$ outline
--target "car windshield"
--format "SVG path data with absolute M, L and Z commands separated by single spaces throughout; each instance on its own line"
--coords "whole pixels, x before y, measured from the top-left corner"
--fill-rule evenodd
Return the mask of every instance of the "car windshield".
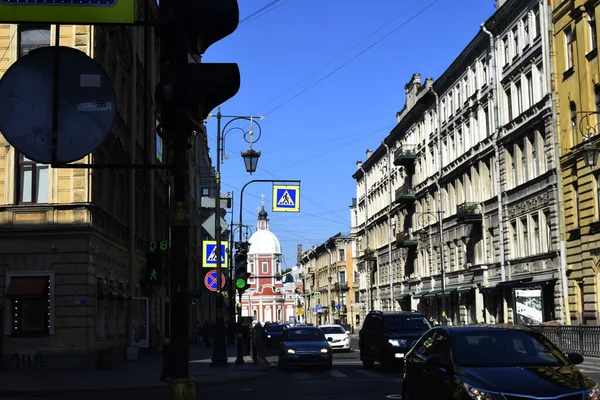
M 345 329 L 341 328 L 343 327 L 335 326 L 331 326 L 327 327 L 320 327 L 320 328 L 324 334 L 343 334 L 345 333 Z
M 422 316 L 408 316 L 401 315 L 397 316 L 390 316 L 386 317 L 385 322 L 385 332 L 393 332 L 410 330 L 421 331 L 430 329 L 430 325 L 426 318 Z
M 323 333 L 320 329 L 291 329 L 286 332 L 285 340 L 290 341 L 312 341 L 325 340 L 325 337 Z
M 283 325 L 269 325 L 265 327 L 265 330 L 268 332 L 282 332 L 285 328 L 285 326 Z
M 568 360 L 550 341 L 540 334 L 517 330 L 506 330 L 495 329 L 480 331 L 456 331 L 452 333 L 452 351 L 455 364 L 466 367 L 530 366 L 562 366 L 571 364 Z

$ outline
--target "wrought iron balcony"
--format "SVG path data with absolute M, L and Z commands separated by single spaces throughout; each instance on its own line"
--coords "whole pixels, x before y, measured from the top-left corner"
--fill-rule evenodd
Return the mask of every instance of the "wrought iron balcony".
M 411 166 L 414 162 L 417 156 L 416 149 L 416 145 L 412 144 L 404 144 L 394 153 L 394 165 L 399 166 L 405 166 L 403 167 Z
M 397 235 L 396 239 L 398 246 L 402 248 L 413 248 L 417 247 L 418 244 L 418 240 L 412 236 L 412 235 L 407 232 L 401 232 Z
M 345 292 L 349 290 L 349 288 L 347 284 L 347 282 L 336 282 L 334 285 L 334 290 L 337 291 Z
M 395 199 L 396 203 L 403 204 L 410 204 L 414 202 L 415 200 L 415 192 L 411 189 L 409 188 L 407 184 L 405 184 L 395 191 Z
M 482 224 L 482 216 L 480 207 L 478 203 L 465 202 L 457 206 L 457 222 L 464 224 Z

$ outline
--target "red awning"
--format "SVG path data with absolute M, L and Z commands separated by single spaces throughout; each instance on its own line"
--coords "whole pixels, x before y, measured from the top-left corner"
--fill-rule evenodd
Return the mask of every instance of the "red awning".
M 5 293 L 5 297 L 28 296 L 38 296 L 42 295 L 46 292 L 49 278 L 45 277 L 36 276 L 34 277 L 11 277 L 9 285 Z

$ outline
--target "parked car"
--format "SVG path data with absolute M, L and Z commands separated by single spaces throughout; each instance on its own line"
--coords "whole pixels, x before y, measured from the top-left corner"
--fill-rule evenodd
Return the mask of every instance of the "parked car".
M 371 311 L 366 317 L 362 327 L 359 332 L 359 340 L 360 358 L 365 368 L 372 368 L 375 362 L 390 367 L 403 366 L 406 353 L 410 350 L 413 345 L 431 326 L 426 317 L 421 313 L 410 311 L 389 312 Z
M 474 326 L 440 326 L 432 329 L 422 336 L 406 357 L 402 399 L 406 400 L 471 399 L 499 399 L 516 400 L 523 399 L 600 400 L 600 390 L 596 381 L 583 375 L 576 365 L 583 362 L 583 356 L 576 353 L 564 354 L 543 335 L 527 327 L 478 325 Z
M 322 330 L 332 349 L 333 350 L 340 350 L 351 351 L 349 332 L 345 328 L 340 325 L 321 325 L 318 327 Z
M 307 366 L 320 366 L 328 369 L 332 369 L 333 362 L 332 351 L 324 333 L 317 327 L 304 326 L 300 327 L 291 327 L 284 332 L 278 358 L 278 368 L 284 371 L 290 367 Z
M 287 325 L 279 324 L 267 324 L 265 326 L 264 339 L 267 346 L 268 347 L 274 344 L 280 343 L 283 336 L 283 332 L 287 329 Z

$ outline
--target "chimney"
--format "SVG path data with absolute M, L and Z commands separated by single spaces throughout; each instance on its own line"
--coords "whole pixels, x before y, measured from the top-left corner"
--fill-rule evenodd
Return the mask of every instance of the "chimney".
M 371 157 L 372 153 L 372 150 L 371 149 L 367 149 L 366 152 L 366 160 L 367 160 Z
M 356 161 L 357 169 L 360 169 L 361 166 L 362 168 L 363 162 L 361 161 L 357 161 L 357 163 Z
M 413 107 L 416 101 L 417 93 L 421 86 L 421 74 L 416 73 L 412 75 L 411 80 L 405 86 L 406 102 L 406 106 L 409 110 Z

